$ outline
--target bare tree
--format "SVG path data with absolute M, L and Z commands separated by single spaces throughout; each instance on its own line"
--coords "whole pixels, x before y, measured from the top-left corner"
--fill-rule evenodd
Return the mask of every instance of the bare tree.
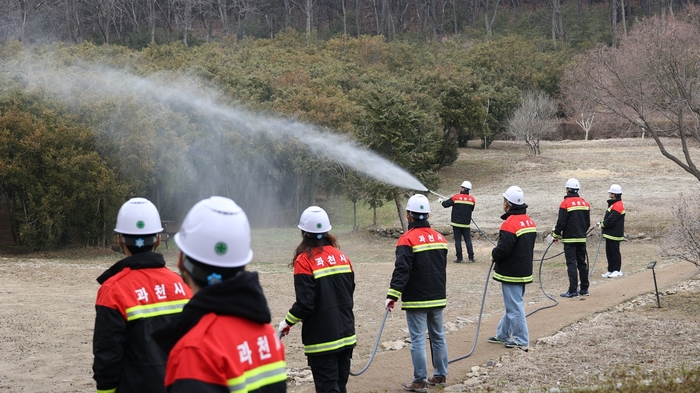
M 581 113 L 580 118 L 576 120 L 576 124 L 577 124 L 584 130 L 585 134 L 585 140 L 588 140 L 590 130 L 591 130 L 593 122 L 595 115 L 591 113 L 592 114 L 586 115 L 585 113 Z
M 556 117 L 557 107 L 556 103 L 552 99 L 542 92 L 533 92 L 529 91 L 523 93 L 521 107 L 517 109 L 507 124 L 507 133 L 516 139 L 525 142 L 529 149 L 529 153 L 534 156 L 541 154 L 540 147 L 540 141 L 555 132 L 557 127 Z
M 551 0 L 552 6 L 552 19 L 551 23 L 552 33 L 552 39 L 555 47 L 556 47 L 557 39 L 564 39 L 564 33 L 562 17 L 561 8 L 561 0 Z
M 79 43 L 84 40 L 83 21 L 81 17 L 82 13 L 82 2 L 78 0 L 66 0 L 64 10 L 65 14 L 68 39 L 75 43 Z
M 699 154 L 697 148 L 691 146 L 691 141 L 700 142 L 700 42 L 697 38 L 700 34 L 699 25 L 668 16 L 664 18 L 652 18 L 638 23 L 618 48 L 600 48 L 590 53 L 566 79 L 565 84 L 570 84 L 595 105 L 596 111 L 613 114 L 631 124 L 636 124 L 653 137 L 661 153 L 700 181 L 700 171 L 695 164 L 693 157 Z M 671 137 L 680 143 L 680 151 L 673 148 L 673 144 L 662 137 Z
M 5 23 L 0 23 L 2 29 L 6 30 L 6 34 L 14 36 L 21 42 L 25 42 L 26 29 L 29 22 L 44 4 L 44 0 L 10 0 L 0 8 L 5 19 Z
M 492 4 L 492 0 L 481 0 L 484 7 L 485 29 L 486 27 L 487 37 L 491 37 L 493 33 L 493 24 L 497 15 L 498 7 L 500 0 L 495 0 L 495 4 Z
M 213 3 L 213 7 L 217 16 L 219 17 L 220 22 L 222 26 L 222 32 L 225 37 L 229 36 L 229 9 L 227 0 L 215 0 Z
M 563 83 L 560 87 L 563 99 L 563 105 L 567 115 L 575 121 L 582 129 L 585 133 L 585 140 L 588 140 L 590 131 L 596 114 L 595 102 L 588 97 L 588 85 Z M 570 78 L 572 75 L 566 75 Z
M 673 214 L 675 219 L 675 223 L 669 227 L 669 237 L 667 242 L 662 242 L 662 247 L 665 253 L 686 261 L 691 262 L 700 268 L 700 197 L 695 193 L 690 195 L 682 194 L 673 206 Z
M 233 13 L 236 17 L 236 33 L 238 37 L 243 37 L 246 33 L 244 23 L 250 16 L 261 14 L 259 9 L 257 0 L 234 0 L 232 6 Z
M 95 17 L 98 28 L 103 39 L 104 44 L 107 45 L 110 43 L 110 32 L 114 20 L 115 10 L 115 5 L 113 0 L 96 0 L 94 4 L 95 8 Z
M 147 0 L 147 10 L 146 8 L 147 13 L 148 23 L 150 38 L 150 43 L 155 44 L 156 19 L 156 0 Z
M 306 33 L 308 39 L 311 34 L 313 17 L 314 15 L 314 6 L 316 2 L 315 0 L 289 0 L 301 10 L 305 17 L 306 23 Z

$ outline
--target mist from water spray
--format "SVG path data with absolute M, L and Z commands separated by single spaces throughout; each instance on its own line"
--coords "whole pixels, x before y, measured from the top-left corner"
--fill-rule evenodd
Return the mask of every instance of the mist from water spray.
M 383 157 L 341 134 L 323 131 L 320 127 L 307 123 L 282 118 L 251 113 L 245 109 L 225 104 L 216 98 L 219 92 L 210 87 L 204 87 L 193 78 L 177 77 L 170 75 L 156 75 L 146 78 L 115 69 L 87 64 L 79 64 L 79 70 L 65 68 L 57 69 L 36 69 L 37 65 L 30 65 L 22 71 L 22 79 L 44 90 L 61 95 L 68 102 L 77 97 L 84 99 L 87 94 L 91 100 L 103 101 L 115 97 L 128 97 L 138 102 L 158 102 L 189 110 L 194 110 L 209 120 L 214 127 L 221 128 L 230 125 L 231 129 L 250 135 L 261 133 L 274 138 L 292 137 L 305 144 L 313 154 L 345 165 L 376 180 L 405 189 L 420 191 L 427 191 L 426 187 L 410 173 Z

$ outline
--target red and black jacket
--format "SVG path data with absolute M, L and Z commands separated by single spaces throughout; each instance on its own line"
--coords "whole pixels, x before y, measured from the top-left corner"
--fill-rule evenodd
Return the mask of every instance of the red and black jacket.
M 451 225 L 456 227 L 469 228 L 470 226 L 472 215 L 476 202 L 474 197 L 465 192 L 453 195 L 451 198 L 442 202 L 442 206 L 446 208 L 452 207 L 451 218 Z
M 93 368 L 98 393 L 119 392 L 164 392 L 164 378 L 167 355 L 151 340 L 151 334 L 169 322 L 180 313 L 192 295 L 191 289 L 183 282 L 180 276 L 167 268 L 162 255 L 154 252 L 145 252 L 122 259 L 96 279 L 101 284 L 96 301 L 96 315 L 93 342 L 94 359 Z
M 610 240 L 617 241 L 624 241 L 624 231 L 625 209 L 621 199 L 610 199 L 607 201 L 609 207 L 606 211 L 604 218 L 601 224 L 603 237 Z
M 230 392 L 261 393 L 281 393 L 286 391 L 286 368 L 284 348 L 270 322 L 271 315 L 256 272 L 242 271 L 218 284 L 203 288 L 196 293 L 175 321 L 153 334 L 153 338 L 168 354 L 165 384 L 167 393 L 226 393 Z
M 500 229 L 497 246 L 491 251 L 491 256 L 495 264 L 493 279 L 501 282 L 530 284 L 533 280 L 533 252 L 536 239 L 536 226 L 534 222 L 526 213 L 527 204 L 515 205 L 500 218 L 505 220 Z
M 444 308 L 446 304 L 446 259 L 448 247 L 446 239 L 439 233 L 431 229 L 427 220 L 409 222 L 408 231 L 401 236 L 397 242 L 395 266 L 387 295 L 389 299 L 397 300 L 401 297 L 403 310 L 410 309 L 421 309 Z
M 557 222 L 552 234 L 556 238 L 561 238 L 563 243 L 586 243 L 587 230 L 590 226 L 590 205 L 582 198 L 575 194 L 568 194 L 564 199 L 559 207 Z
M 355 287 L 354 272 L 351 262 L 342 252 L 335 248 L 329 243 L 321 247 L 314 248 L 311 257 L 306 253 L 298 254 L 294 264 L 294 280 L 296 300 L 286 315 L 286 322 L 290 326 L 303 321 L 302 332 L 302 339 L 305 355 L 310 356 L 331 353 L 354 347 L 357 343 L 353 310 L 353 296 Z

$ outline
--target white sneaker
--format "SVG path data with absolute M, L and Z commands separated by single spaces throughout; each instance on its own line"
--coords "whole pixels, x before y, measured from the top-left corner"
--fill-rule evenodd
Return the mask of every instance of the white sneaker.
M 603 278 L 607 278 L 611 277 L 612 272 L 607 272 L 603 274 L 602 275 Z
M 608 276 L 611 278 L 613 278 L 623 276 L 623 273 L 619 271 L 615 271 L 613 272 Z

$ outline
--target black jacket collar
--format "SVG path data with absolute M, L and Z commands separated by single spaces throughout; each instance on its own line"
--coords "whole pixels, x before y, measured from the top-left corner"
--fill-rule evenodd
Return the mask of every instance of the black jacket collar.
M 517 215 L 526 214 L 526 210 L 528 206 L 526 204 L 523 204 L 519 205 L 512 205 L 510 209 L 504 214 L 500 217 L 502 220 L 506 220 L 509 216 L 513 215 Z
M 164 258 L 161 254 L 153 252 L 146 252 L 137 254 L 124 258 L 116 263 L 97 278 L 98 283 L 102 284 L 125 268 L 129 268 L 133 270 L 162 267 L 166 265 Z
M 430 227 L 428 220 L 416 220 L 408 223 L 408 228 L 409 230 L 414 228 L 423 227 Z
M 236 316 L 262 324 L 271 323 L 271 314 L 256 272 L 241 271 L 233 277 L 229 278 L 218 284 L 203 288 L 185 305 L 181 314 L 170 324 L 155 332 L 152 336 L 162 349 L 169 352 L 179 339 L 195 326 L 203 316 L 209 313 Z

